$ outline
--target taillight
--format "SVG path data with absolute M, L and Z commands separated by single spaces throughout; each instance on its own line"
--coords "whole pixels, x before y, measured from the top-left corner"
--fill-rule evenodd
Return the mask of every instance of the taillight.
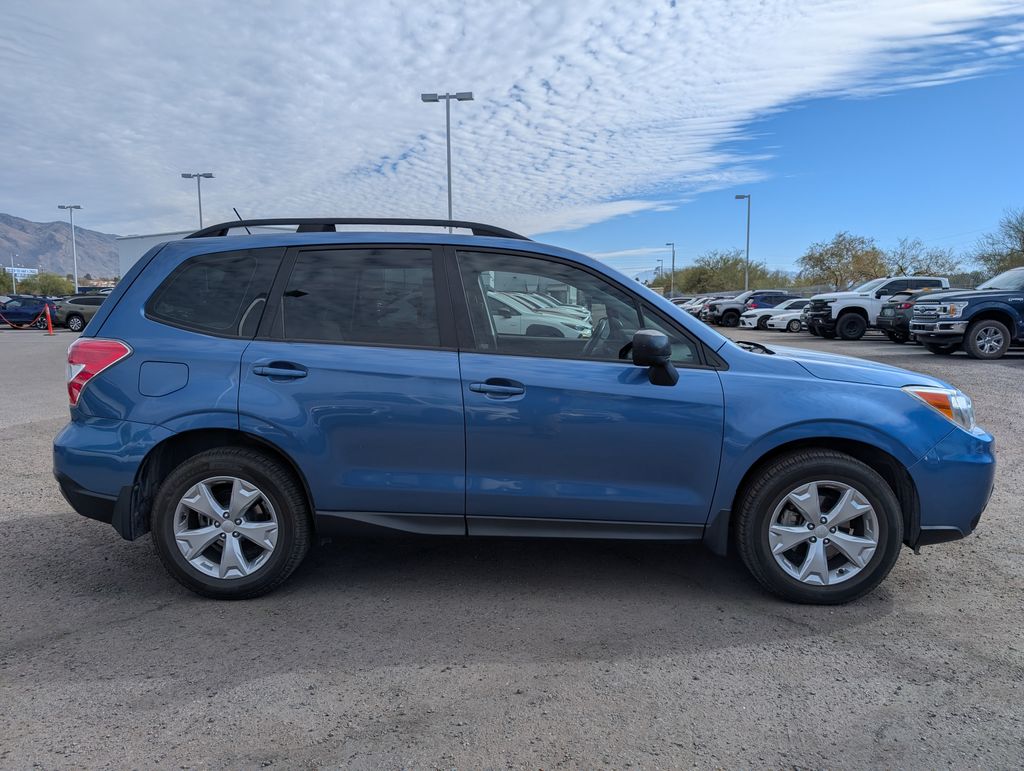
M 68 350 L 67 383 L 70 405 L 76 406 L 83 388 L 94 377 L 132 353 L 132 349 L 122 341 L 92 338 L 79 338 L 71 344 Z
M 898 305 L 898 308 L 904 310 L 909 309 L 913 307 L 913 303 L 905 302 Z
M 749 309 L 756 309 L 760 307 L 758 303 L 754 302 L 749 302 L 746 307 Z

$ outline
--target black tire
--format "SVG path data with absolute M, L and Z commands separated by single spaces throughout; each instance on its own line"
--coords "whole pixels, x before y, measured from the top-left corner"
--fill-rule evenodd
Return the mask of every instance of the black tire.
M 756 325 L 757 329 L 762 330 L 766 330 L 769 317 L 768 315 L 763 315 L 758 317 Z
M 837 333 L 833 330 L 828 330 L 822 329 L 820 332 L 821 337 L 831 340 L 831 339 L 835 339 Z
M 799 333 L 801 330 L 802 324 L 800 320 L 796 319 L 793 319 L 788 322 L 787 327 L 787 331 L 794 333 Z
M 84 329 L 85 325 L 84 317 L 79 314 L 69 314 L 65 321 L 65 325 L 71 332 L 80 332 Z
M 741 494 L 737 509 L 734 534 L 737 547 L 744 564 L 762 586 L 786 600 L 799 603 L 829 605 L 846 603 L 867 594 L 885 578 L 898 558 L 903 537 L 903 518 L 898 500 L 884 479 L 867 465 L 844 453 L 821 449 L 800 450 L 773 460 L 762 468 Z M 850 579 L 831 585 L 809 585 L 789 575 L 776 561 L 771 551 L 768 532 L 774 510 L 791 491 L 808 482 L 828 480 L 849 485 L 860 491 L 874 509 L 878 524 L 878 546 L 866 566 Z
M 890 341 L 897 344 L 903 344 L 907 342 L 909 338 L 909 334 L 902 332 L 886 332 L 887 336 Z
M 722 315 L 721 322 L 722 326 L 729 327 L 738 327 L 740 315 L 737 311 L 727 311 Z
M 950 355 L 959 350 L 959 344 L 949 344 L 927 343 L 924 345 L 928 351 L 937 355 Z
M 836 331 L 840 338 L 847 341 L 853 341 L 861 339 L 867 330 L 867 323 L 865 319 L 856 312 L 849 312 L 840 316 L 837 322 Z
M 153 503 L 151 528 L 153 541 L 161 561 L 170 574 L 185 587 L 203 596 L 218 599 L 237 600 L 257 597 L 275 589 L 289 577 L 302 561 L 309 549 L 312 537 L 312 521 L 308 503 L 301 484 L 288 469 L 262 453 L 248 448 L 223 447 L 204 451 L 188 459 L 174 469 L 160 486 Z M 265 494 L 277 514 L 278 528 L 276 544 L 267 562 L 248 576 L 236 578 L 217 578 L 206 575 L 188 562 L 177 545 L 174 535 L 174 518 L 179 501 L 192 486 L 205 479 L 217 476 L 236 476 L 251 482 Z
M 819 336 L 819 332 L 818 331 L 815 327 L 809 326 L 808 327 L 808 332 L 813 336 Z
M 1009 349 L 1011 341 L 1011 335 L 1008 328 L 1002 322 L 992 319 L 982 319 L 972 323 L 968 328 L 962 344 L 963 350 L 972 358 L 986 360 L 1001 359 Z

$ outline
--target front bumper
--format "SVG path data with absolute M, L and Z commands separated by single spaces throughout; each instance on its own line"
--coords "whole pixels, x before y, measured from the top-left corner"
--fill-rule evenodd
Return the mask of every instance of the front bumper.
M 811 313 L 806 316 L 806 323 L 808 328 L 819 332 L 823 331 L 832 332 L 835 330 L 836 322 L 832 317 L 829 311 L 819 312 Z
M 969 321 L 944 320 L 940 319 L 936 321 L 923 321 L 911 320 L 909 327 L 910 333 L 915 335 L 920 343 L 932 343 L 951 344 L 963 341 Z
M 970 433 L 957 428 L 938 443 L 919 461 L 909 469 L 918 493 L 919 511 L 917 526 L 907 533 L 908 542 L 913 548 L 967 537 L 976 528 L 993 490 L 996 465 L 993 437 L 980 430 Z

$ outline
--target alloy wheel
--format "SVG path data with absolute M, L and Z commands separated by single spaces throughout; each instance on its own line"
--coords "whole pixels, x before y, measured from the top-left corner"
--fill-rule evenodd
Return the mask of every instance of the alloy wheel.
M 278 516 L 268 497 L 251 482 L 234 476 L 218 476 L 203 480 L 190 487 L 178 502 L 173 521 L 174 539 L 182 555 L 194 569 L 208 576 L 223 579 L 234 579 L 247 577 L 262 568 L 270 558 L 277 544 L 278 532 Z
M 879 546 L 879 522 L 874 509 L 862 492 L 847 484 L 838 481 L 822 480 L 801 485 L 785 495 L 776 507 L 768 525 L 769 546 L 776 563 L 792 578 L 809 585 L 829 586 L 848 581 L 867 567 Z
M 987 355 L 992 355 L 998 353 L 1002 348 L 1004 344 L 1004 338 L 1001 330 L 992 326 L 982 325 L 975 333 L 975 342 L 978 349 L 983 353 Z

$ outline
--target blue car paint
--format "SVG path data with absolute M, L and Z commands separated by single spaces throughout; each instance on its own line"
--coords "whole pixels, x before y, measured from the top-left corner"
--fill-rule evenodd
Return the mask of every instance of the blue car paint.
M 730 509 L 743 476 L 766 454 L 793 441 L 850 439 L 878 447 L 900 461 L 917 485 L 922 527 L 952 527 L 966 535 L 987 502 L 995 469 L 991 437 L 979 430 L 969 434 L 899 389 L 905 385 L 945 385 L 933 378 L 855 359 L 783 349 L 773 356 L 747 352 L 657 294 L 587 256 L 533 242 L 444 234 L 347 232 L 192 239 L 154 247 L 133 267 L 84 332 L 88 335 L 127 340 L 134 354 L 90 381 L 54 447 L 54 471 L 99 494 L 115 495 L 129 485 L 148 450 L 179 432 L 212 428 L 240 429 L 280 449 L 304 476 L 316 509 L 574 518 L 706 524 L 716 512 Z M 719 370 L 680 368 L 680 382 L 672 389 L 649 384 L 643 370 L 632 365 L 453 352 L 232 340 L 186 331 L 148 320 L 142 308 L 154 289 L 183 261 L 194 255 L 248 248 L 385 242 L 497 248 L 565 258 L 595 270 L 644 298 L 719 355 L 728 366 Z M 162 397 L 140 396 L 141 365 L 155 361 L 188 363 L 187 383 Z M 254 374 L 253 367 L 284 359 L 308 367 L 308 377 L 283 383 Z M 497 400 L 469 389 L 471 383 L 495 377 L 524 382 L 524 395 Z M 340 374 L 356 379 L 341 385 Z
M 257 340 L 250 345 L 242 360 L 242 381 L 239 401 L 241 429 L 283 449 L 303 473 L 318 511 L 394 512 L 463 515 L 465 492 L 465 436 L 458 356 L 454 351 L 367 347 Z M 308 374 L 291 380 L 255 375 L 254 368 L 300 361 Z

